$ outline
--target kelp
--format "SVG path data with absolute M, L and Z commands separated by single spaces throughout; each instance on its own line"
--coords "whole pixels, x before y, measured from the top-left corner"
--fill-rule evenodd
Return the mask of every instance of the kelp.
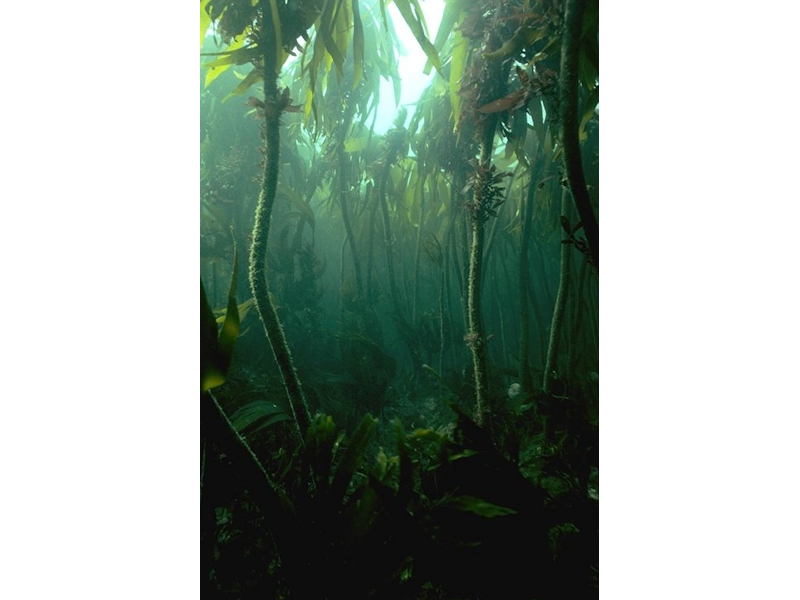
M 374 131 L 381 78 L 391 81 L 399 102 L 398 47 L 385 1 L 332 0 L 243 2 L 206 0 L 200 4 L 217 38 L 234 46 L 209 58 L 204 95 L 217 106 L 262 83 L 266 90 L 246 103 L 262 125 L 265 152 L 249 273 L 253 297 L 237 304 L 231 287 L 226 310 L 210 311 L 201 282 L 201 385 L 216 391 L 200 395 L 204 421 L 201 455 L 203 573 L 211 596 L 299 597 L 543 599 L 594 595 L 596 493 L 589 496 L 587 480 L 596 464 L 596 421 L 584 396 L 589 381 L 583 370 L 596 370 L 596 269 L 584 259 L 580 269 L 559 269 L 558 253 L 590 252 L 583 223 L 573 218 L 558 226 L 559 160 L 568 154 L 561 140 L 560 90 L 565 76 L 559 61 L 564 45 L 564 3 L 491 3 L 481 0 L 449 0 L 432 44 L 417 0 L 396 2 L 402 21 L 413 33 L 435 78 L 416 104 L 407 128 L 404 111 L 386 135 Z M 254 136 L 215 134 L 240 127 L 228 117 L 208 136 L 202 152 L 205 190 L 203 249 L 218 265 L 214 278 L 234 264 L 224 227 L 230 219 L 243 240 L 255 200 L 248 168 L 224 172 L 209 165 L 258 144 Z M 597 140 L 596 3 L 582 18 L 577 73 L 577 118 L 572 125 L 588 165 Z M 559 339 L 587 341 L 588 353 L 575 348 L 551 357 L 527 340 L 532 334 L 546 341 L 558 276 L 580 279 Z M 256 305 L 280 368 L 264 357 L 261 335 L 242 336 L 244 318 Z M 238 576 L 255 555 L 261 560 L 256 586 Z M 374 236 L 383 233 L 384 260 L 374 258 Z M 222 589 L 221 572 L 231 572 L 238 589 Z M 318 280 L 329 261 L 339 278 Z M 242 349 L 231 372 L 233 342 Z M 253 63 L 249 73 L 229 66 Z M 400 340 L 410 352 L 408 358 L 396 349 Z M 287 55 L 303 54 L 284 67 Z M 278 234 L 268 238 L 271 218 Z
M 236 300 L 238 257 L 234 240 L 234 261 L 228 295 L 228 306 L 222 322 L 221 330 L 217 333 L 217 322 L 206 298 L 204 287 L 201 280 L 201 392 L 205 392 L 224 383 L 230 366 L 236 341 L 240 331 L 240 322 L 239 307 Z

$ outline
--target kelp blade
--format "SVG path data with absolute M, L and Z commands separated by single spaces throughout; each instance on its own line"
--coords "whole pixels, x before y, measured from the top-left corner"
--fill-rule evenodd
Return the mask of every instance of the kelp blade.
M 201 357 L 201 391 L 204 392 L 225 382 L 225 373 L 221 367 L 221 359 L 218 341 L 217 327 L 214 316 L 206 297 L 203 285 L 201 280 L 201 326 L 200 331 L 201 337 L 200 341 Z
M 228 310 L 218 337 L 216 321 L 210 307 L 201 280 L 201 391 L 205 392 L 224 383 L 229 369 L 236 340 L 239 334 L 240 326 L 238 307 L 235 296 L 237 277 L 238 258 L 234 240 L 234 261 L 228 297 Z

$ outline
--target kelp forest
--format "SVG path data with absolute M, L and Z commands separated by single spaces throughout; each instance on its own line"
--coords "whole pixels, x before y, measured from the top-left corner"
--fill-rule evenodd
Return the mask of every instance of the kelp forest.
M 201 452 L 201 593 L 209 599 L 549 600 L 598 596 L 598 271 L 598 1 L 582 0 L 201 0 L 200 97 Z M 411 102 L 399 102 L 410 77 L 401 77 L 401 66 L 411 68 L 422 92 Z M 425 59 L 404 65 L 410 45 Z

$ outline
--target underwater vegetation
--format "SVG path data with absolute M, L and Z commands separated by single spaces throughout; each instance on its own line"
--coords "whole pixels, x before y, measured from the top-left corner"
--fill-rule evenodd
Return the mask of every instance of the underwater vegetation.
M 433 36 L 418 0 L 375 0 L 201 0 L 201 587 L 207 598 L 545 599 L 598 596 L 598 55 L 598 2 L 448 0 Z M 418 71 L 431 81 L 414 104 L 400 106 L 401 29 L 410 31 L 428 61 Z M 396 111 L 386 132 L 376 129 L 382 81 L 391 82 Z

